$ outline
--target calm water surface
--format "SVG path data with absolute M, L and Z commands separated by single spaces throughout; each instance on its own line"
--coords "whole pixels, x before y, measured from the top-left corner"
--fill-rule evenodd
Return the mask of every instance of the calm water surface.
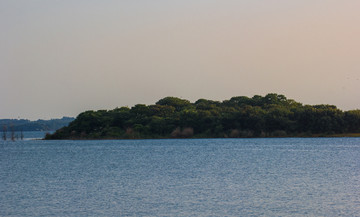
M 210 139 L 188 140 L 131 140 L 109 141 L 48 141 L 28 140 L 12 142 L 0 141 L 0 216 L 360 216 L 360 138 L 290 138 L 288 139 Z

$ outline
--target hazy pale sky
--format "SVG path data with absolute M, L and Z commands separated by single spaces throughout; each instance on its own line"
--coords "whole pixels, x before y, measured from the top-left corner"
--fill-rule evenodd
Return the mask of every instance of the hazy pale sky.
M 235 96 L 252 96 L 256 94 L 278 93 L 306 104 L 333 104 L 344 110 L 360 108 L 360 0 L 354 0 L 215 0 L 184 0 L 178 1 L 158 0 L 0 0 L 0 118 L 46 119 L 77 115 L 84 110 L 112 109 L 116 107 L 129 106 L 140 103 L 151 104 L 166 96 L 176 96 L 194 101 L 200 98 L 223 100 Z

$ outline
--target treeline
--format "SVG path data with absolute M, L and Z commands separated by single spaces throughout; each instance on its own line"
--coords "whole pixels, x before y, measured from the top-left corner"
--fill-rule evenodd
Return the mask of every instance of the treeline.
M 74 118 L 70 117 L 64 117 L 60 119 L 43 120 L 41 119 L 35 121 L 31 121 L 26 119 L 0 119 L 0 125 L 4 131 L 5 127 L 8 131 L 12 130 L 13 131 L 54 131 L 58 129 L 68 125 L 70 122 L 74 120 Z
M 51 135 L 47 135 L 45 139 L 125 139 L 148 138 L 205 138 L 270 137 L 303 136 L 322 136 L 338 134 L 360 133 L 360 110 L 342 111 L 333 105 L 304 105 L 282 95 L 272 93 L 264 96 L 256 95 L 250 98 L 245 96 L 234 97 L 221 102 L 203 99 L 199 99 L 194 104 L 187 100 L 174 97 L 167 97 L 160 100 L 154 105 L 138 104 L 130 108 L 126 107 L 116 108 L 112 110 L 87 111 L 82 113 L 66 127 L 61 128 Z

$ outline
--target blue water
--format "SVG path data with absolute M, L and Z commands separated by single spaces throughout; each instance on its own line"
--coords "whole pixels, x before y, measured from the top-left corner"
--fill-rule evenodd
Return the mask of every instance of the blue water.
M 287 138 L 285 139 L 221 139 L 167 140 L 71 141 L 46 141 L 32 140 L 0 142 L 0 216 L 360 216 L 360 138 Z

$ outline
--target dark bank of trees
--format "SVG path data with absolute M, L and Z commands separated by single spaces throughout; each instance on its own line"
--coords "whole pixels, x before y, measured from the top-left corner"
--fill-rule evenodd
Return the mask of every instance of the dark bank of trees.
M 256 95 L 250 98 L 245 96 L 239 96 L 221 102 L 203 99 L 199 99 L 194 104 L 187 100 L 174 97 L 163 98 L 153 105 L 138 104 L 130 108 L 126 107 L 117 108 L 112 110 L 86 111 L 82 113 L 66 127 L 59 129 L 52 135 L 47 135 L 45 139 L 125 139 L 148 138 L 205 138 L 270 137 L 303 136 L 322 136 L 340 134 L 360 133 L 360 110 L 342 111 L 332 105 L 304 105 L 282 95 L 271 93 L 264 96 Z

